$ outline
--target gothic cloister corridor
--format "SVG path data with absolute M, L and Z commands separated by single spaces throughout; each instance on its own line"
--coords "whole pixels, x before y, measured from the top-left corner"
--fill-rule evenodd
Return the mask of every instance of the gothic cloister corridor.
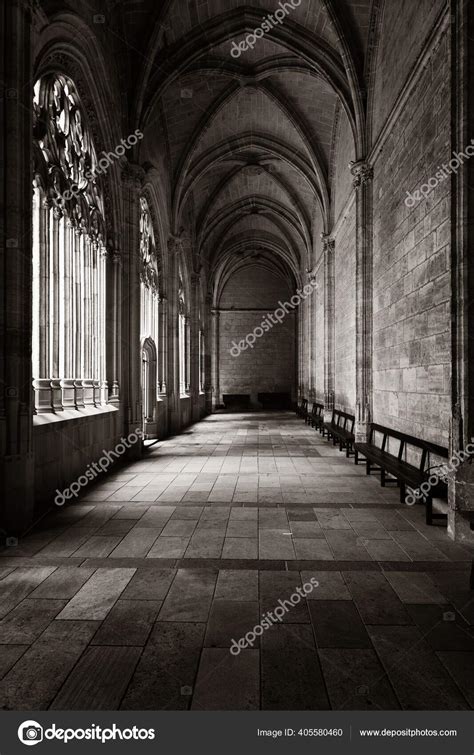
M 304 735 L 293 752 L 356 755 L 358 715 L 387 727 L 417 718 L 445 729 L 450 755 L 471 726 L 474 702 L 474 0 L 4 0 L 0 4 L 0 755 L 20 755 L 25 744 L 50 754 L 46 725 L 78 725 L 151 725 L 135 742 L 93 741 L 118 755 L 138 755 L 224 752 L 289 755 L 289 734 L 273 739 L 275 726 L 287 732 L 300 712 Z M 381 736 L 361 745 L 362 755 L 399 755 L 406 742 Z M 430 755 L 444 755 L 432 738 Z
M 425 525 L 423 507 L 401 505 L 396 487 L 381 488 L 378 475 L 368 475 L 292 413 L 214 414 L 180 434 L 149 449 L 144 458 L 110 472 L 73 502 L 49 514 L 17 547 L 2 553 L 0 589 L 0 704 L 4 709 L 107 710 L 320 710 L 469 709 L 474 703 L 474 638 L 469 628 L 474 618 L 474 601 L 468 585 L 471 549 L 448 541 L 444 527 Z M 319 585 L 237 656 L 228 650 L 270 611 L 313 577 Z

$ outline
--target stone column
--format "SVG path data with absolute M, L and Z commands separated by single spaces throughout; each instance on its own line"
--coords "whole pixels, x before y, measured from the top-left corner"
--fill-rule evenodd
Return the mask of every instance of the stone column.
M 356 421 L 354 431 L 357 442 L 367 441 L 372 413 L 372 189 L 373 167 L 364 160 L 349 163 L 353 179 L 353 184 L 356 194 Z
M 213 403 L 212 378 L 212 363 L 213 341 L 213 328 L 212 324 L 214 319 L 211 311 L 212 301 L 212 296 L 207 293 L 205 301 L 205 326 L 204 330 L 205 340 L 204 369 L 204 380 L 205 406 L 206 414 L 212 413 Z
M 33 406 L 31 345 L 32 319 L 32 132 L 33 71 L 31 56 L 31 5 L 27 0 L 12 0 L 1 8 L 3 39 L 7 41 L 2 50 L 2 117 L 0 121 L 0 145 L 2 169 L 2 180 L 0 184 L 0 205 L 4 213 L 1 224 L 0 262 L 2 273 L 0 280 L 2 304 L 0 315 L 0 519 L 8 536 L 25 530 L 33 518 L 34 484 L 34 460 L 32 440 L 32 426 Z
M 105 292 L 106 310 L 105 314 L 106 344 L 105 370 L 108 398 L 108 404 L 118 404 L 120 400 L 120 386 L 122 329 L 121 325 L 122 313 L 122 260 L 120 254 L 116 249 L 107 253 L 106 260 L 106 287 Z
M 191 305 L 190 332 L 190 387 L 192 418 L 193 421 L 198 421 L 199 417 L 199 386 L 200 382 L 199 365 L 200 361 L 199 348 L 199 344 L 200 340 L 199 335 L 200 328 L 199 315 L 199 293 L 200 275 L 197 273 L 192 273 L 191 278 L 191 284 L 192 286 L 190 307 Z
M 211 331 L 213 360 L 212 363 L 212 407 L 214 410 L 221 404 L 220 395 L 219 363 L 220 355 L 219 343 L 220 335 L 219 329 L 220 325 L 219 318 L 220 314 L 218 308 L 211 308 Z
M 124 216 L 124 225 L 122 237 L 122 258 L 123 266 L 122 289 L 122 351 L 123 355 L 122 370 L 122 401 L 124 409 L 124 432 L 126 437 L 142 425 L 141 357 L 140 340 L 140 241 L 139 228 L 140 206 L 139 201 L 144 172 L 140 166 L 133 164 L 127 164 L 122 172 L 122 189 Z M 141 456 L 141 443 L 134 443 L 128 451 L 130 457 L 135 458 Z
M 451 176 L 451 316 L 452 320 L 451 339 L 452 366 L 451 385 L 451 397 L 452 415 L 450 431 L 450 454 L 452 471 L 449 475 L 448 490 L 448 534 L 457 541 L 474 545 L 474 446 L 474 307 L 472 303 L 474 287 L 474 198 L 472 190 L 474 183 L 474 157 L 469 157 Z M 451 146 L 452 153 L 465 153 L 468 146 L 472 151 L 474 128 L 474 8 L 469 0 L 451 3 L 451 75 L 452 111 Z
M 172 237 L 168 240 L 168 272 L 169 276 L 168 281 L 168 379 L 167 387 L 168 403 L 168 426 L 171 433 L 177 432 L 180 428 L 181 423 L 180 400 L 179 355 L 178 301 L 178 265 L 179 243 L 176 238 Z
M 158 370 L 159 394 L 166 394 L 167 390 L 168 374 L 168 350 L 167 346 L 168 336 L 168 303 L 167 299 L 164 295 L 160 295 L 158 304 L 159 310 L 158 320 L 159 334 L 159 339 L 158 348 L 159 352 L 158 361 Z
M 323 245 L 324 302 L 324 343 L 325 347 L 324 362 L 324 408 L 323 413 L 325 422 L 331 421 L 334 407 L 335 393 L 334 381 L 335 347 L 334 328 L 335 330 L 335 307 L 334 298 L 335 294 L 334 269 L 334 258 L 335 242 L 328 234 L 321 234 Z

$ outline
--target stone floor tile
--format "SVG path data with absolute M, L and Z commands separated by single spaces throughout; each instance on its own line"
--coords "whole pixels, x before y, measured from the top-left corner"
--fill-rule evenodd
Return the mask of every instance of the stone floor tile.
M 214 598 L 217 600 L 236 601 L 253 601 L 258 600 L 258 572 L 255 570 L 219 570 Z
M 301 579 L 298 572 L 268 571 L 260 571 L 259 577 L 261 613 L 273 612 L 274 608 L 281 607 L 287 609 L 281 619 L 282 623 L 306 623 L 310 620 L 305 598 L 303 597 L 299 602 L 292 605 L 289 600 L 292 596 L 295 602 L 298 595 L 296 588 L 301 588 Z
M 159 536 L 156 540 L 154 544 L 147 553 L 147 558 L 159 558 L 174 559 L 183 557 L 190 541 L 190 537 L 167 537 Z
M 188 519 L 178 519 L 176 520 L 169 520 L 165 526 L 161 533 L 161 537 L 189 537 L 193 534 L 198 520 Z
M 222 555 L 222 559 L 258 559 L 258 540 L 250 538 L 228 538 L 226 537 L 223 544 Z
M 219 558 L 222 551 L 224 540 L 224 533 L 205 530 L 195 531 L 195 533 L 190 540 L 185 553 L 185 558 Z
M 33 643 L 46 628 L 57 616 L 66 603 L 66 600 L 51 600 L 26 598 L 3 618 L 0 622 L 0 644 L 9 644 L 20 645 Z
M 363 619 L 366 624 L 412 624 L 410 617 L 398 596 L 387 581 L 384 574 L 373 572 L 352 572 L 343 572 L 344 579 Z
M 176 573 L 174 569 L 166 568 L 161 568 L 155 565 L 144 568 L 138 568 L 130 581 L 122 593 L 120 597 L 125 600 L 144 600 L 161 601 L 165 598 L 167 593 Z
M 157 622 L 154 626 L 147 644 L 144 650 L 121 705 L 124 710 L 184 710 L 189 707 L 193 690 L 204 637 L 205 624 L 190 623 Z
M 276 625 L 266 631 L 262 638 L 261 660 L 262 688 L 262 709 L 271 710 L 326 710 L 330 708 L 313 636 L 309 625 L 287 625 Z
M 116 548 L 109 555 L 113 558 L 138 558 L 145 557 L 151 549 L 153 545 L 162 531 L 161 527 L 141 527 L 143 517 L 136 526 L 124 537 Z
M 306 595 L 308 600 L 353 600 L 342 576 L 341 572 L 337 571 L 314 571 L 301 571 L 301 580 L 303 584 L 309 583 L 311 579 L 315 579 L 319 585 Z
M 292 541 L 290 530 L 282 530 L 260 529 L 259 534 L 259 559 L 295 559 L 295 553 Z
M 308 601 L 311 619 L 314 629 L 318 648 L 371 648 L 371 643 L 365 627 L 353 602 L 345 600 L 339 601 L 332 600 L 328 601 L 314 601 Z
M 132 568 L 99 568 L 68 603 L 57 618 L 64 619 L 103 620 L 130 581 L 136 570 Z
M 70 600 L 77 592 L 93 574 L 94 569 L 74 566 L 63 566 L 58 568 L 37 587 L 30 595 L 31 598 L 63 599 Z
M 467 703 L 462 694 L 440 661 L 431 651 L 419 629 L 413 626 L 373 626 L 368 629 L 377 654 L 383 665 L 403 709 L 408 710 L 463 710 L 467 708 Z
M 55 698 L 51 706 L 51 710 L 116 710 L 119 706 L 140 657 L 142 649 L 135 647 L 112 647 L 98 646 L 87 649 Z
M 119 599 L 115 604 L 93 638 L 92 645 L 99 645 L 139 646 L 145 644 L 162 605 L 161 601 L 141 600 L 129 600 Z
M 217 574 L 210 570 L 180 569 L 176 576 L 164 602 L 159 615 L 159 621 L 179 621 L 200 622 L 207 621 L 217 578 Z
M 431 575 L 425 572 L 406 572 L 386 571 L 384 575 L 402 602 L 406 603 L 429 604 L 442 604 L 448 602 L 446 597 L 442 595 L 435 585 Z
M 398 710 L 400 706 L 385 672 L 379 661 L 373 649 L 356 649 L 327 648 L 319 650 L 319 655 L 331 705 L 334 710 Z
M 294 537 L 293 543 L 297 559 L 302 560 L 308 559 L 321 560 L 333 560 L 333 556 L 327 543 L 324 539 L 314 538 L 307 539 L 298 537 L 299 538 Z
M 98 626 L 98 622 L 78 621 L 52 621 L 41 635 L 22 656 L 0 683 L 0 708 L 8 710 L 43 710 L 47 708 L 90 641 Z
M 28 650 L 29 646 L 27 645 L 0 645 L 0 679 L 2 679 L 15 664 L 24 653 Z M 6 704 L 0 697 L 0 709 Z
M 474 653 L 470 652 L 438 652 L 436 654 L 462 693 L 472 709 L 474 709 Z
M 221 647 L 230 648 L 254 628 L 259 622 L 259 601 L 238 601 L 216 600 L 212 602 L 204 643 L 205 647 Z M 251 647 L 259 648 L 260 643 L 258 635 Z
M 366 561 L 370 561 L 371 557 L 364 545 L 366 541 L 351 530 L 351 532 L 333 529 L 335 530 L 325 530 L 325 536 L 332 552 L 335 560 Z
M 85 558 L 100 557 L 106 558 L 116 547 L 122 539 L 122 535 L 118 535 L 114 536 L 92 536 L 72 554 L 76 557 L 83 557 Z
M 260 706 L 260 682 L 259 651 L 255 649 L 242 650 L 239 655 L 232 655 L 227 648 L 203 648 L 192 703 L 192 710 L 257 710 Z

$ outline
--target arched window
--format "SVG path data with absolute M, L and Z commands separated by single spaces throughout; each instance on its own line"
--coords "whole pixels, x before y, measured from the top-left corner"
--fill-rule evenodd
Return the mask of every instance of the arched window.
M 186 297 L 181 268 L 179 268 L 178 273 L 178 330 L 179 352 L 179 372 L 180 394 L 185 395 L 189 392 L 190 376 L 189 361 L 190 363 L 189 334 L 189 321 L 187 307 Z
M 156 410 L 157 388 L 157 359 L 159 332 L 159 284 L 157 254 L 151 214 L 146 198 L 141 196 L 140 203 L 140 280 L 141 302 L 141 342 L 147 346 L 142 348 L 142 398 L 144 417 L 144 431 L 147 436 L 155 434 Z
M 44 412 L 104 404 L 107 400 L 107 385 L 105 381 L 105 223 L 103 194 L 94 144 L 76 88 L 68 77 L 58 74 L 50 74 L 39 78 L 34 89 L 34 174 L 33 197 L 33 327 L 32 351 L 36 412 Z

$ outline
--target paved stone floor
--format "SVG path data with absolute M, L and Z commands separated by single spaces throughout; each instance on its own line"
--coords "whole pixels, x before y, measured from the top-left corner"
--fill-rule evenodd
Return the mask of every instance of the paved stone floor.
M 474 594 L 467 589 L 471 552 L 449 541 L 443 526 L 426 527 L 423 508 L 400 505 L 397 488 L 381 488 L 379 480 L 351 461 L 292 414 L 215 414 L 176 437 L 151 447 L 144 459 L 103 476 L 78 502 L 53 512 L 16 547 L 5 548 L 0 555 L 0 704 L 5 709 L 378 709 L 466 709 L 474 705 Z M 230 654 L 230 647 L 312 577 L 319 585 L 238 655 Z

